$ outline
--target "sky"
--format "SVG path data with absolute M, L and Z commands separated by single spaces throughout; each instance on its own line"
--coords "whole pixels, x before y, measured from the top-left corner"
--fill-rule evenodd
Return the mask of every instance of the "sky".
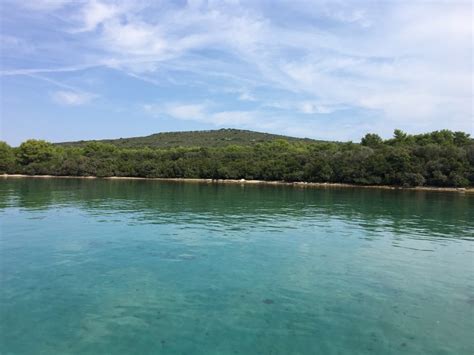
M 473 7 L 471 1 L 445 1 L 403 0 L 395 1 L 319 0 L 303 1 L 175 0 L 110 0 L 2 0 L 0 7 L 0 114 L 0 139 L 14 146 L 29 138 L 43 139 L 54 142 L 75 140 L 140 136 L 167 131 L 237 128 L 319 139 L 359 141 L 363 135 L 371 131 L 388 139 L 396 127 L 412 134 L 448 128 L 474 134 L 473 101 Z

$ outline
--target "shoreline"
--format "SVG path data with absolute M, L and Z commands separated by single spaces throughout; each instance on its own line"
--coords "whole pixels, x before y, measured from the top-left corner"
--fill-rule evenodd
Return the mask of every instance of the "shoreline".
M 66 176 L 44 175 L 9 174 L 1 174 L 0 177 L 5 179 L 10 178 L 29 178 L 48 179 L 52 178 L 67 179 L 92 179 L 115 180 L 151 180 L 169 182 L 202 183 L 213 184 L 267 185 L 317 188 L 353 188 L 374 189 L 393 190 L 416 191 L 454 192 L 463 193 L 474 193 L 474 188 L 439 187 L 425 186 L 407 187 L 384 185 L 362 185 L 339 183 L 294 182 L 276 181 L 234 179 L 216 179 L 194 178 L 157 178 L 135 177 L 118 177 L 114 176 L 110 177 L 82 176 Z

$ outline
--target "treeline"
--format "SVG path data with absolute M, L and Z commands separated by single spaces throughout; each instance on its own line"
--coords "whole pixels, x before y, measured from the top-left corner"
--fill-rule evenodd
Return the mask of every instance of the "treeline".
M 82 147 L 59 146 L 40 140 L 28 140 L 15 149 L 0 141 L 0 173 L 18 173 L 32 175 L 47 174 L 51 175 L 96 176 L 100 177 L 115 176 L 177 178 L 246 179 L 346 183 L 366 185 L 429 186 L 444 186 L 465 187 L 474 185 L 474 142 L 467 133 L 444 130 L 420 135 L 409 135 L 396 129 L 393 139 L 384 140 L 376 134 L 367 134 L 359 144 L 351 143 L 291 142 L 279 140 L 248 146 L 231 145 L 223 147 L 139 148 L 121 148 L 111 144 L 92 142 Z
M 224 147 L 230 145 L 246 146 L 269 142 L 278 139 L 284 139 L 291 143 L 301 142 L 305 143 L 316 142 L 321 142 L 312 139 L 292 137 L 253 131 L 234 129 L 220 129 L 218 130 L 197 131 L 163 132 L 141 137 L 136 137 L 90 141 L 80 141 L 59 143 L 58 145 L 81 147 L 93 142 L 112 144 L 121 148 L 142 148 L 146 146 L 153 148 L 192 147 Z

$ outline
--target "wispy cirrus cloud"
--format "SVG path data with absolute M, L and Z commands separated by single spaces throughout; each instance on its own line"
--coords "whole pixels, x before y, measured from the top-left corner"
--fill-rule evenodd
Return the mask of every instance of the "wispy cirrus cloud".
M 101 97 L 109 95 L 109 100 L 130 100 L 131 104 L 144 101 L 153 102 L 148 112 L 207 125 L 230 125 L 250 128 L 269 127 L 286 133 L 309 130 L 316 138 L 324 134 L 320 131 L 325 128 L 339 139 L 357 138 L 362 130 L 371 129 L 386 136 L 395 128 L 417 131 L 445 128 L 472 131 L 472 14 L 470 1 L 355 2 L 351 1 L 275 2 L 206 1 L 170 2 L 110 0 L 52 1 L 43 0 L 35 7 L 22 7 L 42 35 L 39 41 L 28 35 L 19 39 L 25 48 L 34 43 L 34 51 L 44 59 L 35 66 L 35 61 L 12 61 L 2 65 L 0 75 L 7 76 L 39 74 L 54 77 L 57 82 L 73 75 L 77 78 L 82 71 L 108 78 L 110 87 Z M 110 70 L 138 81 L 130 86 L 147 96 L 146 100 L 130 95 L 116 99 L 113 95 L 115 83 Z M 61 18 L 55 24 L 54 37 L 48 28 L 54 24 L 34 16 L 48 8 L 51 14 Z M 64 41 L 57 43 L 53 40 L 58 34 L 64 36 Z M 12 11 L 19 7 L 14 2 L 10 2 Z M 210 97 L 216 105 L 209 105 Z M 13 49 L 20 57 L 25 55 Z
M 29 77 L 49 83 L 61 89 L 55 91 L 50 94 L 53 101 L 59 104 L 69 106 L 78 106 L 83 105 L 88 103 L 97 97 L 97 95 L 89 92 L 84 91 L 78 88 L 50 78 L 35 73 L 33 74 L 23 74 Z
M 53 93 L 52 97 L 54 101 L 62 105 L 73 106 L 78 106 L 83 105 L 91 101 L 95 96 L 88 93 L 84 93 L 71 91 L 60 90 Z
M 258 117 L 255 112 L 249 111 L 241 111 L 237 110 L 231 111 L 225 111 L 213 109 L 214 104 L 207 103 L 203 104 L 197 103 L 192 104 L 180 103 L 170 103 L 165 105 L 155 104 L 149 104 L 143 105 L 143 108 L 146 113 L 156 117 L 169 117 L 180 120 L 197 121 L 211 124 L 215 126 L 221 126 L 239 124 L 246 124 L 253 123 Z
M 84 64 L 86 65 L 70 66 L 63 67 L 41 68 L 19 69 L 12 69 L 0 70 L 0 75 L 3 76 L 26 75 L 42 74 L 53 73 L 61 73 L 74 72 L 81 71 L 87 69 L 102 66 L 106 64 L 98 64 L 90 65 Z
M 119 7 L 113 4 L 107 4 L 107 3 L 94 0 L 86 2 L 81 11 L 79 17 L 82 22 L 82 26 L 76 29 L 72 32 L 84 32 L 91 31 L 95 30 L 98 25 L 109 19 L 113 19 L 121 12 Z
M 18 2 L 18 5 L 26 9 L 38 11 L 52 11 L 60 9 L 68 4 L 72 3 L 74 1 L 72 0 L 37 0 L 33 1 L 30 1 Z M 5 0 L 8 1 L 10 0 Z

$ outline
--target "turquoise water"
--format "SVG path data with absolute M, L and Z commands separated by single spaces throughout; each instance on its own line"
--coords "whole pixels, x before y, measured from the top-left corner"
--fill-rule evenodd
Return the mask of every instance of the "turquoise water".
M 0 179 L 0 317 L 0 354 L 470 354 L 474 353 L 474 197 L 460 194 L 352 189 L 333 190 L 266 186 L 233 186 L 140 181 Z

